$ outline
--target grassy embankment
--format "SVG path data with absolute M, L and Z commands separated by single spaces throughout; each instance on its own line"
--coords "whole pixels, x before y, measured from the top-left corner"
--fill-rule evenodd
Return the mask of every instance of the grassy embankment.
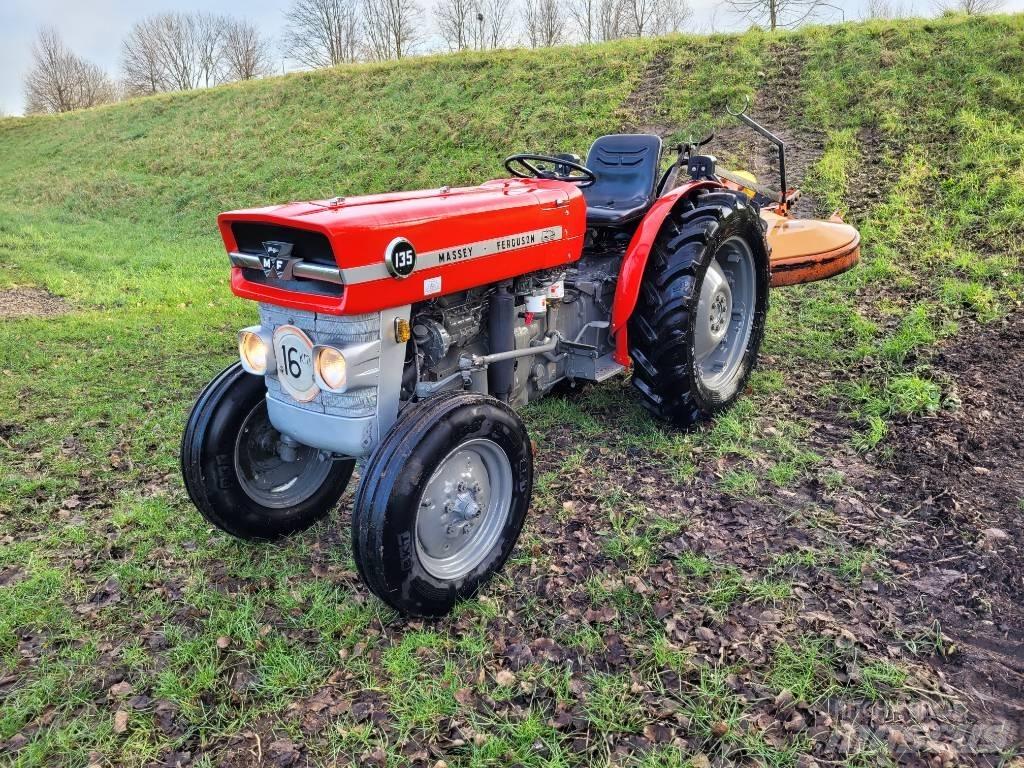
M 234 357 L 234 330 L 251 322 L 253 307 L 228 295 L 225 258 L 212 224 L 217 211 L 274 201 L 464 183 L 500 175 L 500 159 L 512 151 L 584 150 L 593 137 L 638 121 L 625 104 L 656 54 L 669 63 L 668 83 L 651 114 L 682 137 L 749 93 L 757 101 L 771 58 L 789 50 L 806 58 L 784 119 L 823 130 L 827 144 L 804 184 L 829 209 L 887 179 L 857 222 L 864 237 L 864 265 L 841 280 L 775 294 L 763 367 L 740 406 L 706 430 L 679 435 L 648 420 L 620 385 L 597 388 L 575 400 L 553 399 L 527 411 L 542 451 L 534 516 L 567 521 L 581 472 L 599 492 L 611 526 L 600 531 L 606 568 L 640 578 L 665 558 L 665 544 L 689 523 L 687 508 L 648 514 L 633 489 L 635 479 L 657 465 L 682 493 L 710 473 L 724 494 L 759 499 L 812 478 L 839 489 L 845 481 L 806 441 L 811 425 L 799 403 L 838 413 L 856 449 L 883 456 L 892 420 L 951 406 L 927 367 L 928 351 L 968 323 L 990 321 L 1020 302 L 1024 208 L 1024 22 L 1019 18 L 860 24 L 786 34 L 671 38 L 548 51 L 448 56 L 384 65 L 357 66 L 143 100 L 59 117 L 0 120 L 0 289 L 38 285 L 65 299 L 71 311 L 58 317 L 7 319 L 0 324 L 0 565 L 0 677 L 14 676 L 1 690 L 0 741 L 26 733 L 16 764 L 141 764 L 175 747 L 213 756 L 246 730 L 301 738 L 301 714 L 288 709 L 333 679 L 345 689 L 377 691 L 389 707 L 384 726 L 342 711 L 323 732 L 304 738 L 311 759 L 381 753 L 396 766 L 409 744 L 439 745 L 450 765 L 575 765 L 621 749 L 653 719 L 647 694 L 674 698 L 690 724 L 687 748 L 788 765 L 811 746 L 799 735 L 771 744 L 748 721 L 750 704 L 734 696 L 724 681 L 731 670 L 770 689 L 867 701 L 899 689 L 906 672 L 879 659 L 861 685 L 836 683 L 837 650 L 821 637 L 780 644 L 763 666 L 696 666 L 651 611 L 654 598 L 607 590 L 595 573 L 584 591 L 595 607 L 614 604 L 629 666 L 606 666 L 601 625 L 564 626 L 560 601 L 521 594 L 551 562 L 552 533 L 531 522 L 511 571 L 450 622 L 409 627 L 363 596 L 338 519 L 279 547 L 248 548 L 211 532 L 188 503 L 176 475 L 177 445 L 186 411 L 201 386 Z M 691 555 L 675 565 L 686 587 L 671 598 L 724 619 L 745 606 L 769 603 L 796 612 L 785 558 L 758 571 Z M 504 686 L 494 674 L 505 650 L 494 640 L 509 611 L 582 656 L 575 668 L 534 660 Z M 836 541 L 801 554 L 800 565 L 854 579 L 877 554 Z M 576 705 L 589 725 L 574 734 L 551 723 L 552 711 Z M 481 737 L 446 748 L 448 719 L 457 719 Z M 554 450 L 556 429 L 567 422 L 587 439 Z M 682 765 L 672 749 L 636 755 L 648 765 Z M 613 449 L 643 448 L 608 460 L 599 446 L 612 431 L 622 436 Z M 880 157 L 861 154 L 868 135 L 882 136 Z M 685 683 L 665 691 L 669 672 Z M 120 678 L 132 688 L 107 691 Z

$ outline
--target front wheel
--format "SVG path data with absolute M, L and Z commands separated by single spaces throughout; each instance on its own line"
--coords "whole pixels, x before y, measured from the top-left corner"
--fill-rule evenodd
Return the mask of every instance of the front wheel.
M 345 491 L 356 463 L 353 459 L 336 459 L 314 448 L 294 442 L 280 434 L 269 421 L 265 399 L 266 391 L 263 378 L 245 372 L 238 362 L 225 370 L 205 388 L 193 408 L 182 440 L 181 465 L 185 486 L 194 504 L 208 521 L 231 535 L 247 540 L 274 539 L 306 529 L 330 512 Z
M 435 617 L 448 613 L 457 602 L 471 595 L 501 567 L 514 547 L 524 522 L 532 490 L 532 452 L 526 429 L 513 410 L 494 398 L 467 391 L 436 396 L 408 407 L 366 461 L 353 513 L 353 551 L 362 579 L 378 597 L 404 614 Z
M 767 314 L 770 273 L 768 248 L 757 211 L 743 194 L 717 190 L 697 193 L 687 209 L 675 212 L 665 225 L 652 250 L 644 276 L 638 303 L 629 325 L 630 355 L 634 363 L 633 382 L 644 406 L 658 417 L 684 427 L 713 416 L 731 405 L 740 396 L 757 359 Z

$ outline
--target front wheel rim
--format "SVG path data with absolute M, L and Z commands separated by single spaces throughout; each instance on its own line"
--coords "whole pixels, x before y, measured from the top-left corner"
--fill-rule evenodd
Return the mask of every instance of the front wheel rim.
M 739 236 L 732 236 L 721 245 L 709 266 L 702 283 L 698 305 L 694 335 L 694 354 L 698 375 L 703 385 L 710 390 L 721 390 L 730 383 L 741 369 L 752 332 L 756 305 L 756 272 L 753 252 L 746 240 Z
M 288 510 L 308 500 L 322 487 L 331 471 L 333 461 L 317 449 L 296 443 L 287 446 L 286 452 L 292 454 L 287 462 L 282 456 L 282 435 L 270 423 L 265 401 L 261 401 L 245 418 L 235 443 L 234 464 L 239 485 L 250 499 L 265 508 L 280 511 Z
M 450 581 L 466 576 L 483 563 L 501 537 L 511 510 L 513 487 L 512 467 L 506 452 L 493 440 L 477 438 L 459 445 L 440 462 L 424 488 L 417 507 L 415 540 L 418 558 L 425 571 L 435 578 Z

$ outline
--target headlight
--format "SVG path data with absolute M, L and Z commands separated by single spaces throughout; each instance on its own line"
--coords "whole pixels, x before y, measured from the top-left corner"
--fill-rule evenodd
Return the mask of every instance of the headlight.
M 325 389 L 332 391 L 342 391 L 346 385 L 346 360 L 340 351 L 332 347 L 324 346 L 318 348 L 315 363 L 315 368 L 318 379 Z
M 258 375 L 264 375 L 267 371 L 268 365 L 272 363 L 271 358 L 272 354 L 270 345 L 267 340 L 263 338 L 260 327 L 240 330 L 238 337 L 239 354 L 242 365 L 247 372 Z

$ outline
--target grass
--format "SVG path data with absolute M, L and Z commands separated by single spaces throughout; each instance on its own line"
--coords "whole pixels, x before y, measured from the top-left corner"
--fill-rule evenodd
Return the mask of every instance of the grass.
M 725 682 L 729 674 L 749 674 L 813 699 L 834 694 L 834 649 L 814 637 L 774 649 L 768 666 L 744 672 L 704 666 L 654 618 L 658 598 L 623 581 L 675 560 L 680 587 L 673 610 L 694 610 L 716 622 L 746 604 L 795 610 L 791 584 L 823 568 L 851 584 L 884 570 L 885 552 L 846 548 L 790 551 L 753 573 L 716 554 L 713 559 L 672 548 L 691 521 L 685 493 L 700 477 L 714 477 L 730 505 L 759 500 L 816 478 L 837 494 L 846 480 L 808 446 L 811 426 L 793 414 L 792 393 L 807 369 L 832 383 L 814 405 L 841 411 L 855 423 L 854 446 L 868 452 L 883 448 L 896 420 L 925 417 L 956 403 L 927 365 L 934 348 L 968 324 L 998 319 L 1022 300 L 1024 109 L 1024 19 L 994 17 L 852 24 L 781 33 L 623 41 L 599 46 L 432 57 L 408 62 L 351 66 L 144 100 L 50 118 L 0 119 L 0 290 L 37 285 L 65 299 L 68 315 L 3 320 L 0 329 L 0 677 L 16 676 L 0 707 L 0 740 L 28 734 L 14 765 L 88 765 L 90 752 L 112 765 L 143 765 L 172 749 L 189 748 L 213 765 L 224 747 L 248 731 L 302 737 L 296 709 L 325 686 L 343 686 L 350 704 L 380 697 L 388 726 L 343 708 L 307 744 L 313 762 L 352 763 L 379 748 L 390 765 L 405 764 L 400 744 L 447 744 L 449 722 L 465 722 L 477 732 L 446 757 L 450 765 L 582 765 L 572 732 L 550 726 L 553 701 L 582 700 L 593 743 L 606 745 L 641 732 L 650 714 L 629 677 L 600 665 L 611 630 L 623 638 L 623 657 L 659 680 L 669 671 L 684 680 L 679 698 L 693 729 L 693 747 L 730 759 L 790 765 L 807 746 L 797 737 L 774 747 L 742 723 L 747 706 Z M 892 180 L 858 221 L 864 244 L 864 263 L 841 279 L 775 293 L 765 343 L 766 362 L 737 406 L 703 429 L 682 434 L 651 423 L 621 385 L 593 387 L 571 398 L 550 397 L 524 413 L 543 454 L 571 435 L 575 443 L 537 478 L 532 520 L 550 512 L 568 526 L 576 515 L 565 499 L 596 504 L 608 521 L 593 548 L 615 565 L 600 573 L 548 573 L 545 532 L 532 521 L 513 565 L 518 580 L 504 578 L 446 622 L 404 625 L 360 587 L 345 537 L 331 522 L 280 546 L 247 547 L 212 532 L 193 511 L 177 479 L 177 447 L 186 412 L 201 387 L 234 358 L 234 330 L 252 322 L 254 307 L 228 294 L 225 254 L 212 225 L 217 212 L 275 201 L 465 183 L 500 175 L 500 159 L 514 151 L 582 151 L 595 136 L 636 122 L 629 97 L 655 55 L 667 51 L 669 83 L 652 111 L 669 125 L 669 142 L 723 121 L 722 105 L 757 93 L 773 46 L 799 46 L 807 62 L 792 92 L 796 114 L 823 132 L 826 150 L 808 174 L 808 188 L 828 210 L 863 192 L 866 159 Z M 522 676 L 532 691 L 498 685 L 492 674 L 514 639 L 502 635 L 521 624 L 578 650 L 582 663 L 565 682 L 552 670 Z M 610 628 L 565 618 L 567 605 L 534 594 L 519 601 L 530 566 L 572 584 L 587 606 L 612 606 L 618 615 Z M 902 685 L 904 670 L 862 658 L 860 682 L 841 694 L 871 701 Z M 157 702 L 131 711 L 125 732 L 115 732 L 115 677 Z M 654 501 L 629 486 L 649 459 L 677 483 Z M 642 766 L 684 766 L 693 755 L 655 749 L 635 757 Z M 614 473 L 595 465 L 611 430 L 625 448 Z M 923 653 L 949 648 L 940 635 L 908 640 Z M 866 156 L 870 133 L 886 137 L 879 159 Z M 488 706 L 466 705 L 465 691 Z
M 825 639 L 804 637 L 799 640 L 795 647 L 781 642 L 774 651 L 769 681 L 777 691 L 789 691 L 796 700 L 813 703 L 837 692 L 838 686 L 834 678 L 833 671 L 836 661 L 834 652 Z

